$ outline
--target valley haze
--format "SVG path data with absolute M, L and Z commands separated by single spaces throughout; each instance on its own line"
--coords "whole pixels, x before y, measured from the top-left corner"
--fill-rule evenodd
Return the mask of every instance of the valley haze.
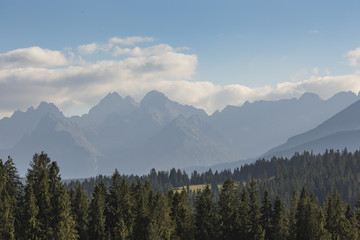
M 137 102 L 129 96 L 124 98 L 115 92 L 108 94 L 86 114 L 81 116 L 65 117 L 55 104 L 43 102 L 36 108 L 30 107 L 25 111 L 15 111 L 10 118 L 6 117 L 0 120 L 0 155 L 4 160 L 8 155 L 13 158 L 21 176 L 24 176 L 34 153 L 43 151 L 49 154 L 52 160 L 58 162 L 63 178 L 81 178 L 101 174 L 110 175 L 116 167 L 122 174 L 141 174 L 148 173 L 150 169 L 167 170 L 171 168 L 192 169 L 222 169 L 239 166 L 250 159 L 256 159 L 271 149 L 275 148 L 263 156 L 269 158 L 273 155 L 280 156 L 275 147 L 293 139 L 291 137 L 327 124 L 332 119 L 339 119 L 336 114 L 344 117 L 336 122 L 340 129 L 329 132 L 323 130 L 322 135 L 313 134 L 309 141 L 337 133 L 344 135 L 343 131 L 360 131 L 360 127 L 356 123 L 350 125 L 343 123 L 349 128 L 340 128 L 344 119 L 351 119 L 355 122 L 360 108 L 359 96 L 351 92 L 340 92 L 325 101 L 314 93 L 305 93 L 300 98 L 284 99 L 276 101 L 263 101 L 247 102 L 240 106 L 229 106 L 209 116 L 204 110 L 187 105 L 183 105 L 170 99 L 161 92 L 153 90 L 147 93 L 141 101 Z M 310 147 L 290 149 L 295 146 L 279 147 L 284 150 L 289 149 L 286 156 L 290 156 L 296 150 L 315 150 L 322 153 L 327 146 L 347 147 L 338 142 L 334 145 L 325 145 L 314 149 Z M 348 148 L 356 149 L 359 140 Z M 351 133 L 353 139 L 356 132 Z

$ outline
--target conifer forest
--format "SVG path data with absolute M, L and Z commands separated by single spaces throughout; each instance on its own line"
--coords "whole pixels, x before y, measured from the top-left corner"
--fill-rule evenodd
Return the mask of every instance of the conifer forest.
M 0 160 L 0 240 L 22 239 L 26 240 L 39 239 L 70 240 L 74 239 L 89 240 L 132 239 L 136 240 L 153 239 L 245 239 L 264 239 L 268 240 L 277 239 L 307 240 L 314 239 L 359 239 L 360 229 L 360 152 L 349 153 L 345 148 L 342 152 L 330 150 L 318 155 L 307 152 L 296 154 L 290 159 L 274 158 L 269 161 L 262 159 L 234 170 L 212 171 L 201 173 L 194 171 L 189 176 L 186 172 L 174 169 L 167 171 L 151 170 L 148 175 L 138 176 L 121 175 L 116 169 L 111 177 L 103 176 L 81 180 L 63 181 L 57 164 L 45 153 L 35 154 L 30 164 L 25 178 L 20 178 L 13 160 L 9 157 L 6 161 Z M 193 186 L 202 186 L 197 189 Z

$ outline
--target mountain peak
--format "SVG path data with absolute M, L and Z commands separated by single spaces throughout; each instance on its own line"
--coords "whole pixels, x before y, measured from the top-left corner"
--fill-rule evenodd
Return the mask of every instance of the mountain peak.
M 107 102 L 105 103 L 109 103 L 116 102 L 124 100 L 123 99 L 118 93 L 114 92 L 110 93 L 108 93 L 104 98 L 100 100 L 99 104 L 103 103 Z
M 55 104 L 51 103 L 48 103 L 43 101 L 43 102 L 40 103 L 36 110 L 37 112 L 41 112 L 41 113 L 45 114 L 49 113 L 54 115 L 57 116 L 62 116 L 62 114 Z M 29 108 L 28 111 L 31 111 L 31 108 Z
M 157 105 L 163 105 L 166 101 L 170 100 L 164 94 L 155 90 L 151 90 L 153 91 L 148 92 L 141 101 L 140 105 L 146 107 L 146 106 Z
M 83 118 L 87 123 L 91 125 L 95 124 L 100 124 L 108 117 L 113 113 L 117 113 L 123 116 L 127 115 L 133 111 L 137 108 L 137 103 L 130 97 L 122 98 L 118 93 L 114 92 L 113 93 L 109 93 L 102 99 L 100 101 L 97 105 L 90 109 L 89 113 L 84 115 Z
M 314 93 L 307 92 L 303 94 L 299 99 L 301 101 L 318 101 L 322 99 L 318 96 L 318 95 Z

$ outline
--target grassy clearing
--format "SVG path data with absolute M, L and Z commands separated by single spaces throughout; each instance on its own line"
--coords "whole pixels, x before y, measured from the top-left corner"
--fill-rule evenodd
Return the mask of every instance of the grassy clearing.
M 206 186 L 206 184 L 201 184 L 197 185 L 189 185 L 189 190 L 192 191 L 199 191 L 203 190 Z M 181 186 L 183 187 L 178 187 L 174 189 L 174 191 L 179 192 L 181 192 L 183 188 L 186 190 L 187 190 L 187 186 Z M 211 188 L 211 185 L 208 186 Z

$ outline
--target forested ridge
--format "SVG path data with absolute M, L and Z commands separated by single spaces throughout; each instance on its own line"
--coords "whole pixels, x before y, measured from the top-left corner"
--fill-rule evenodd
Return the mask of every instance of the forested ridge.
M 259 160 L 255 163 L 243 166 L 233 171 L 228 170 L 214 173 L 210 170 L 201 174 L 193 172 L 190 177 L 184 172 L 173 169 L 169 172 L 152 170 L 147 176 L 123 176 L 116 170 L 110 178 L 101 176 L 81 182 L 73 181 L 65 186 L 61 179 L 59 166 L 44 153 L 34 155 L 27 173 L 25 184 L 21 183 L 14 162 L 10 157 L 5 161 L 0 160 L 0 239 L 163 239 L 359 239 L 360 222 L 359 175 L 360 153 L 339 152 L 330 150 L 321 155 L 314 155 L 310 153 L 295 154 L 292 159 L 273 158 L 271 161 Z M 190 184 L 209 184 L 203 190 L 196 192 L 185 191 Z M 177 191 L 171 189 L 180 186 L 184 186 L 183 190 Z M 83 188 L 91 189 L 90 198 Z
M 174 168 L 169 171 L 157 171 L 153 168 L 149 174 L 141 176 L 129 175 L 121 175 L 130 184 L 139 181 L 143 183 L 149 180 L 155 191 L 159 191 L 165 193 L 172 189 L 184 187 L 188 190 L 188 186 L 202 184 L 209 184 L 217 199 L 219 191 L 218 187 L 222 185 L 226 180 L 230 178 L 238 185 L 245 185 L 250 176 L 256 179 L 261 193 L 268 189 L 270 199 L 275 200 L 276 195 L 280 195 L 286 206 L 289 206 L 291 197 L 293 190 L 304 187 L 317 198 L 320 204 L 323 204 L 327 195 L 336 189 L 345 201 L 355 207 L 360 189 L 360 152 L 356 150 L 353 154 L 345 149 L 342 151 L 327 150 L 322 154 L 313 154 L 309 152 L 305 152 L 301 154 L 295 153 L 291 159 L 274 157 L 269 161 L 262 159 L 256 161 L 255 163 L 247 164 L 233 170 L 213 171 L 210 169 L 202 174 L 195 171 L 190 174 Z M 79 183 L 83 189 L 90 197 L 96 185 L 102 181 L 109 187 L 111 184 L 111 177 L 100 175 L 94 178 L 90 178 L 81 181 L 75 180 L 65 183 L 67 190 L 76 188 Z

